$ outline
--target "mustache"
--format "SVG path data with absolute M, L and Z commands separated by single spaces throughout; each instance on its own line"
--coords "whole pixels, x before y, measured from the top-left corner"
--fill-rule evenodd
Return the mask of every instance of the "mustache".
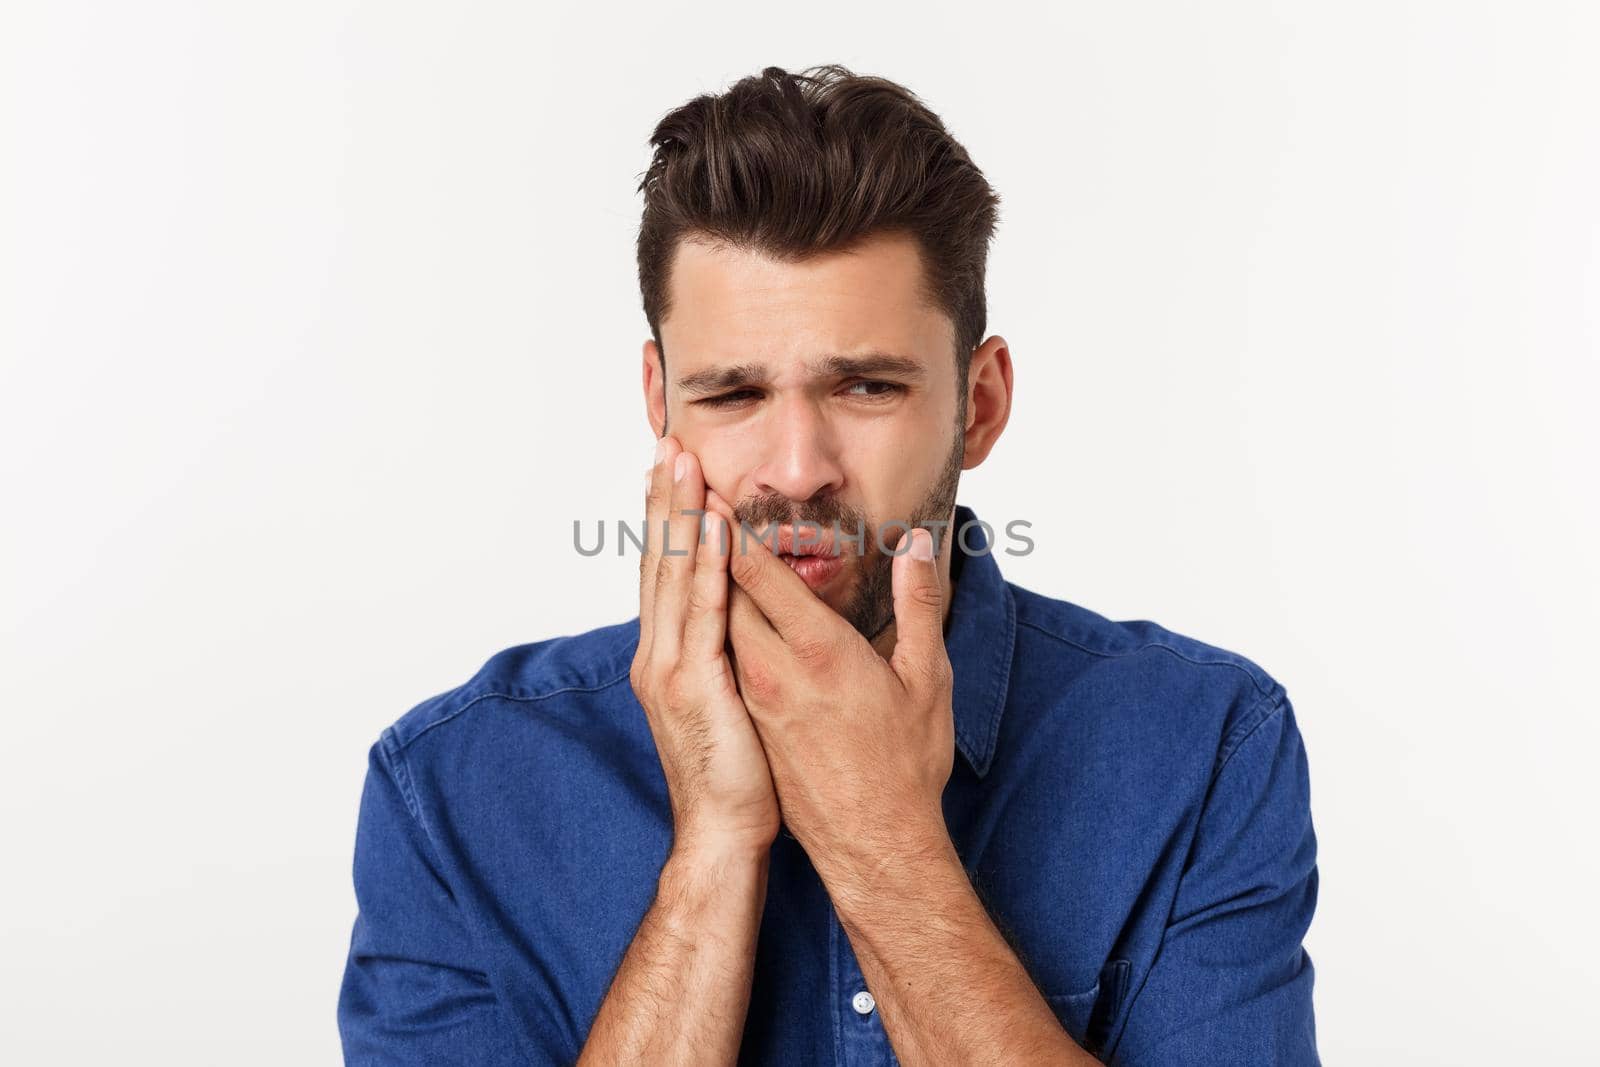
M 851 529 L 867 525 L 865 512 L 833 497 L 813 498 L 798 504 L 781 494 L 763 494 L 742 499 L 732 506 L 735 522 L 747 524 L 758 529 L 765 525 L 797 525 L 805 523 L 827 528 L 835 524 Z

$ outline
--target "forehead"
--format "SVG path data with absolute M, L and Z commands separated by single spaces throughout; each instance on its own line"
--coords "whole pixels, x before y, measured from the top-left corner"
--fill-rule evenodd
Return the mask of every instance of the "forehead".
M 893 233 L 873 236 L 846 251 L 823 253 L 800 262 L 781 262 L 755 252 L 716 247 L 698 240 L 683 240 L 675 252 L 670 278 L 670 309 L 660 326 L 668 360 L 679 372 L 726 361 L 765 361 L 777 367 L 811 360 L 819 353 L 878 351 L 895 353 L 928 362 L 950 356 L 952 328 L 947 315 L 925 301 L 923 262 L 919 244 L 909 234 Z

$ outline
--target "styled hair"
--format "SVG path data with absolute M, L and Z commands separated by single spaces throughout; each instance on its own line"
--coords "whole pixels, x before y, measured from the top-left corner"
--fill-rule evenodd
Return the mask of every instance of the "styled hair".
M 645 195 L 637 251 L 642 300 L 648 323 L 665 365 L 660 325 L 669 310 L 668 275 L 677 244 L 686 237 L 790 263 L 848 248 L 868 237 L 898 230 L 918 240 L 923 264 L 922 295 L 929 305 L 944 311 L 952 322 L 958 378 L 964 398 L 969 363 L 986 327 L 985 269 L 1000 199 L 968 154 L 916 95 L 894 82 L 829 63 L 792 74 L 775 65 L 740 80 L 719 95 L 702 94 L 665 115 L 650 137 L 655 154 L 637 189 Z

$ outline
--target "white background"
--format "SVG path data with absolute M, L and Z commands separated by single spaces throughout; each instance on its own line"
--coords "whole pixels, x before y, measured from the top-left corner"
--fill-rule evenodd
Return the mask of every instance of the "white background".
M 712 5 L 358 4 L 9 3 L 0 17 L 0 582 L 0 812 L 0 1057 L 11 1063 L 337 1063 L 334 1002 L 355 908 L 348 867 L 367 748 L 386 724 L 507 646 L 622 620 L 636 613 L 636 561 L 574 554 L 573 517 L 634 518 L 650 441 L 637 382 L 644 323 L 632 255 L 649 132 L 663 112 L 763 67 L 837 62 L 904 82 L 945 118 L 1004 198 L 989 272 L 990 329 L 1010 342 L 1018 392 L 1008 433 L 959 494 L 982 515 L 1030 518 L 1039 550 L 1000 562 L 1011 580 L 1117 618 L 1146 618 L 1252 657 L 1288 687 L 1308 744 L 1323 883 L 1311 938 L 1320 1042 L 1329 1063 L 1592 1062 L 1596 940 L 1597 435 L 1600 199 L 1600 17 L 1591 3 L 1094 4 Z

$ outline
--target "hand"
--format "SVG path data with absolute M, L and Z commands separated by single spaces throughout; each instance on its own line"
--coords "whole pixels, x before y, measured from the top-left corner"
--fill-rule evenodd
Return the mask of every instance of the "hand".
M 776 836 L 780 818 L 770 770 L 752 722 L 739 693 L 725 648 L 731 543 L 724 515 L 708 511 L 703 525 L 695 511 L 706 507 L 706 489 L 697 459 L 670 436 L 661 438 L 649 481 L 646 539 L 640 571 L 640 638 L 630 677 L 635 694 L 645 711 L 668 786 L 674 822 L 674 849 L 699 848 L 765 853 Z
M 731 554 L 732 589 L 728 623 L 738 687 L 756 727 L 772 771 L 784 820 L 826 882 L 869 883 L 874 868 L 902 857 L 947 856 L 952 850 L 942 811 L 942 793 L 954 766 L 953 674 L 943 641 L 943 591 L 928 530 L 914 530 L 926 559 L 909 550 L 892 560 L 897 644 L 886 662 L 863 636 L 810 590 L 759 538 L 750 537 Z

